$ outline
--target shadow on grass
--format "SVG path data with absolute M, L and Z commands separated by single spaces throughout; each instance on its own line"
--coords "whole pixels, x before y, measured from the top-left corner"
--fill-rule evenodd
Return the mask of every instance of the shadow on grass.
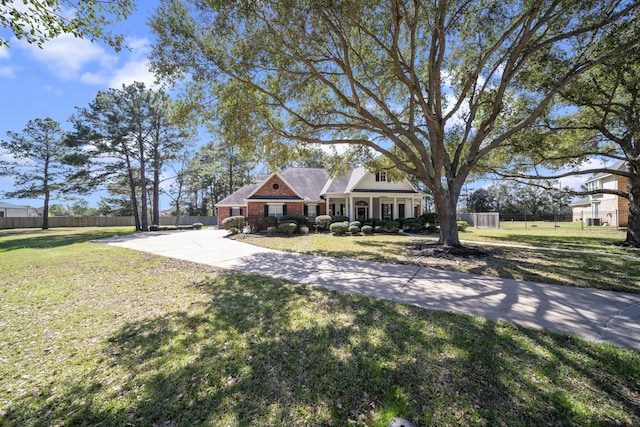
M 3 252 L 20 249 L 39 249 L 60 247 L 104 238 L 127 235 L 132 233 L 134 229 L 108 229 L 88 228 L 86 229 L 76 229 L 72 231 L 65 229 L 35 230 L 7 230 L 0 233 L 0 252 Z
M 420 309 L 373 298 L 346 295 L 286 283 L 258 276 L 233 274 L 192 285 L 211 295 L 210 301 L 187 312 L 175 312 L 127 324 L 105 342 L 100 368 L 106 373 L 93 372 L 71 384 L 60 384 L 16 400 L 5 418 L 7 425 L 209 425 L 387 425 L 393 416 L 401 416 L 421 425 L 576 425 L 633 424 L 640 421 L 640 357 L 631 351 L 617 352 L 610 347 L 591 345 L 570 337 L 520 329 L 507 324 Z M 114 372 L 127 373 L 116 379 Z
M 627 259 L 614 257 L 607 257 L 607 270 L 602 270 L 602 256 L 587 254 L 560 254 L 552 252 L 532 251 L 506 249 L 498 251 L 488 259 L 484 260 L 485 264 L 469 269 L 467 273 L 531 281 L 542 283 L 548 283 L 587 288 L 595 288 L 594 281 L 599 289 L 640 294 L 640 279 L 629 280 L 630 277 L 640 278 L 640 263 L 635 263 Z

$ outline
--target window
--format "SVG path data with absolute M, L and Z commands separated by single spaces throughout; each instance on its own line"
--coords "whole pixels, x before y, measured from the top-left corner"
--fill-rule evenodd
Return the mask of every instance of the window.
M 309 221 L 315 221 L 316 215 L 317 217 L 318 206 L 316 205 L 305 205 L 304 210 L 304 215 L 307 216 Z
M 273 216 L 277 218 L 283 217 L 284 213 L 284 205 L 280 204 L 281 205 L 275 205 L 272 204 L 268 205 L 268 216 Z
M 594 180 L 594 181 L 587 182 L 587 190 L 589 191 L 593 191 L 599 189 L 599 182 L 598 180 Z
M 231 210 L 231 216 L 242 216 L 242 208 L 238 207 L 233 207 Z
M 376 173 L 376 182 L 386 182 L 387 180 L 387 175 L 386 171 L 381 171 Z
M 278 183 L 274 183 L 272 186 L 273 189 L 275 190 L 279 189 L 279 185 Z

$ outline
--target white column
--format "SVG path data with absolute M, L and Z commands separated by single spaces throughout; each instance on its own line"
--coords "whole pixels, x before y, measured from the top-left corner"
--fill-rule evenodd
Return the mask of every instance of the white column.
M 398 218 L 398 212 L 397 199 L 394 195 L 393 201 L 392 220 Z
M 369 198 L 369 203 L 368 216 L 369 218 L 374 217 L 373 210 L 373 198 L 371 195 Z
M 348 201 L 348 213 L 349 221 L 353 221 L 354 220 L 353 209 L 353 195 L 350 194 Z
M 331 198 L 328 195 L 326 198 L 326 205 L 325 214 L 328 215 L 329 215 L 330 203 L 329 199 Z

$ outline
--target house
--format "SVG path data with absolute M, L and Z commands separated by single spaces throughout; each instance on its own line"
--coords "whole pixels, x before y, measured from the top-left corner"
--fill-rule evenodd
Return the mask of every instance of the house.
M 365 167 L 354 167 L 344 175 L 337 178 L 331 178 L 325 169 L 317 168 L 290 168 L 283 171 L 257 177 L 257 182 L 241 188 L 216 204 L 218 211 L 218 223 L 231 216 L 259 217 L 293 215 L 306 215 L 312 223 L 317 215 L 341 215 L 353 220 L 363 220 L 372 217 L 389 220 L 419 216 L 425 194 L 417 190 L 408 180 L 392 181 L 388 178 L 386 172 L 371 173 Z
M 608 194 L 596 194 L 577 200 L 570 204 L 573 214 L 573 221 L 582 221 L 587 225 L 606 225 L 618 227 L 626 227 L 628 223 L 628 216 L 629 212 L 627 199 L 616 195 Z M 601 173 L 593 176 L 585 182 L 586 188 L 590 191 L 600 189 L 606 189 L 626 191 L 628 186 L 628 178 L 612 173 Z M 626 171 L 626 162 L 621 160 L 614 163 L 610 169 L 614 171 Z
M 0 201 L 0 217 L 29 217 L 31 208 L 27 206 L 21 206 L 15 205 Z

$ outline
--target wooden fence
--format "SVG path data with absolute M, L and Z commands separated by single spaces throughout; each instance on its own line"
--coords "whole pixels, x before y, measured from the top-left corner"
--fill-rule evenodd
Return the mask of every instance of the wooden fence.
M 500 220 L 499 213 L 495 212 L 491 212 L 487 213 L 457 213 L 457 221 L 466 221 L 469 225 L 473 227 L 494 228 L 499 228 L 499 222 Z
M 126 226 L 135 226 L 134 217 L 109 217 L 95 216 L 69 217 L 49 217 L 49 228 L 68 227 L 103 227 Z M 42 228 L 42 217 L 0 217 L 0 229 L 27 228 Z M 176 224 L 176 217 L 172 216 L 161 216 L 159 225 L 189 225 L 196 223 L 201 223 L 207 226 L 217 225 L 217 216 L 181 216 L 178 224 Z

